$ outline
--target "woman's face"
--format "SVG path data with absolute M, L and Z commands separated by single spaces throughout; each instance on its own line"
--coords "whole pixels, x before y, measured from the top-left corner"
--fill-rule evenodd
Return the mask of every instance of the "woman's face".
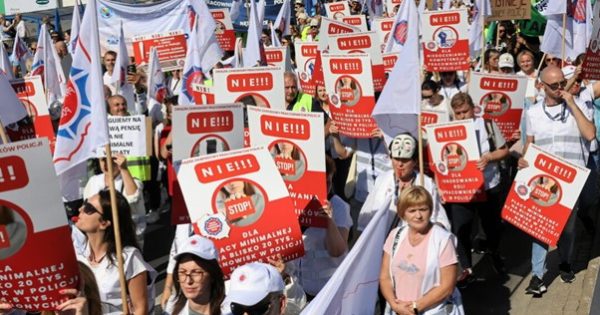
M 394 158 L 396 159 L 392 159 L 392 164 L 396 177 L 400 179 L 406 179 L 412 177 L 413 174 L 415 169 L 416 163 L 413 159 L 398 159 Z
M 194 300 L 204 297 L 209 296 L 211 291 L 210 282 L 210 276 L 208 272 L 201 267 L 191 258 L 186 258 L 178 265 L 177 275 L 181 288 L 182 292 L 187 299 Z
M 78 219 L 75 225 L 83 232 L 93 232 L 98 230 L 106 221 L 103 220 L 102 215 L 103 212 L 100 203 L 99 199 L 99 195 L 94 195 L 86 200 L 83 205 L 79 208 L 79 212 Z
M 328 100 L 326 90 L 324 86 L 320 85 L 318 85 L 317 88 L 317 96 L 320 101 L 325 102 Z
M 494 52 L 490 54 L 488 64 L 490 68 L 490 70 L 493 70 L 498 71 L 499 54 Z
M 244 182 L 242 181 L 232 181 L 227 185 L 227 189 L 229 192 L 230 193 L 242 193 L 244 190 Z
M 415 205 L 417 206 L 412 206 L 406 209 L 402 218 L 408 225 L 412 229 L 416 231 L 421 232 L 426 230 L 430 223 L 431 213 L 431 209 L 426 205 Z
M 524 54 L 520 57 L 519 62 L 519 66 L 523 72 L 528 73 L 532 70 L 533 70 L 533 60 L 531 56 L 527 54 Z
M 294 147 L 291 143 L 283 142 L 282 142 L 278 144 L 280 152 L 283 153 L 287 153 L 291 154 L 292 150 L 293 152 Z

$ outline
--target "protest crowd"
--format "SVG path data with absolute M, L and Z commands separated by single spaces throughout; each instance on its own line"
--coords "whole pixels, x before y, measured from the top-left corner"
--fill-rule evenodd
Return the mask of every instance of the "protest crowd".
M 478 279 L 475 260 L 488 263 L 497 277 L 506 276 L 511 247 L 501 246 L 511 233 L 521 233 L 531 245 L 527 294 L 542 299 L 551 286 L 545 277 L 548 269 L 558 269 L 560 281 L 572 284 L 591 259 L 600 256 L 600 183 L 600 51 L 600 7 L 587 0 L 540 0 L 519 2 L 479 0 L 388 0 L 384 1 L 234 0 L 224 9 L 204 0 L 165 0 L 139 4 L 105 0 L 88 0 L 86 5 L 75 4 L 69 31 L 46 15 L 34 26 L 25 12 L 0 17 L 0 314 L 307 314 L 466 314 L 461 293 Z M 144 250 L 156 246 L 146 238 L 150 227 L 166 217 L 175 230 L 164 278 L 145 259 Z M 549 251 L 558 251 L 558 266 L 549 266 Z M 162 293 L 156 283 L 164 279 Z

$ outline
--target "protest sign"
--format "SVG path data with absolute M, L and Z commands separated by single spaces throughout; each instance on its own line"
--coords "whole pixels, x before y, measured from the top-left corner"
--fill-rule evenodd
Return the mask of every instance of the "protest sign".
M 133 37 L 132 40 L 133 54 L 136 64 L 141 65 L 146 65 L 149 61 L 150 50 L 152 47 L 156 47 L 160 64 L 163 71 L 169 71 L 177 69 L 182 69 L 185 61 L 186 51 L 187 47 L 186 42 L 186 36 L 182 30 L 173 30 L 165 32 L 140 35 Z
M 194 82 L 190 82 L 191 90 L 191 94 L 193 98 L 196 105 L 201 105 L 214 104 L 215 100 L 214 87 Z
M 424 134 L 426 133 L 426 126 L 449 122 L 450 120 L 447 112 L 442 110 L 421 110 L 421 129 Z
M 369 32 L 358 32 L 347 34 L 330 35 L 329 40 L 329 53 L 334 54 L 345 54 L 366 53 L 370 55 L 372 71 L 372 77 L 374 89 L 378 92 L 382 90 L 385 83 L 385 75 L 381 51 L 380 50 L 377 44 L 377 37 L 375 31 Z
M 510 75 L 484 74 L 486 73 L 472 72 L 468 91 L 473 100 L 475 107 L 474 111 L 476 116 L 494 120 L 501 131 L 504 138 L 509 140 L 512 136 L 513 132 L 520 128 L 520 124 L 528 79 L 524 76 Z
M 477 163 L 480 157 L 473 119 L 439 124 L 429 125 L 426 128 L 430 154 L 433 165 L 432 169 L 435 173 L 435 178 L 441 197 L 444 202 L 458 202 L 463 203 L 481 200 L 484 196 L 484 180 L 483 173 L 477 169 Z
M 528 148 L 524 158 L 529 163 L 528 167 L 519 170 L 512 185 L 502 211 L 502 218 L 537 239 L 552 246 L 556 245 L 561 233 L 582 190 L 590 171 L 588 168 L 578 166 L 544 151 L 532 143 Z
M 427 71 L 436 72 L 467 70 L 469 69 L 469 48 L 468 17 L 466 9 L 459 10 L 437 11 L 427 11 L 422 13 L 422 39 L 424 63 Z
M 291 70 L 292 68 L 289 52 L 288 48 L 284 46 L 285 47 L 268 47 L 264 48 L 265 52 L 266 59 L 269 66 L 273 66 L 280 67 L 286 70 Z
M 332 35 L 343 34 L 347 33 L 360 32 L 359 28 L 352 26 L 337 20 L 331 19 L 325 17 L 321 17 L 321 23 L 319 33 L 318 49 L 322 51 L 328 48 L 329 41 L 329 37 Z
M 337 20 L 341 20 L 343 17 L 350 16 L 350 12 L 349 3 L 346 1 L 339 1 L 341 2 L 325 3 L 324 3 L 326 10 L 327 13 L 327 17 Z
M 520 20 L 522 19 L 527 20 L 531 18 L 531 4 L 529 0 L 519 0 L 515 1 L 490 1 L 491 7 L 491 15 L 486 18 L 486 21 Z
M 285 109 L 284 70 L 280 67 L 259 67 L 255 68 L 215 69 L 213 75 L 215 82 L 223 82 L 227 84 L 219 84 L 214 87 L 215 99 L 215 103 L 234 103 L 238 102 L 244 104 L 244 108 L 251 106 L 263 107 L 275 109 Z M 246 118 L 244 124 L 246 129 L 244 134 L 245 146 L 249 146 L 247 126 Z
M 391 29 L 394 23 L 394 18 L 376 18 L 372 23 L 372 30 L 374 30 L 378 36 L 379 40 L 380 47 L 382 52 L 385 50 L 386 44 L 388 40 Z
M 53 166 L 47 139 L 42 138 L 0 145 L 0 291 L 2 298 L 17 309 L 33 311 L 54 310 L 67 298 L 59 292 L 63 289 L 79 287 L 79 273 L 70 231 Z
M 360 138 L 370 138 L 373 130 L 378 127 L 371 116 L 375 103 L 369 54 L 336 55 L 328 54 L 322 54 L 324 78 L 326 90 L 331 103 L 330 109 L 332 117 L 340 133 L 348 136 Z
M 387 13 L 388 11 L 388 16 L 390 17 L 394 17 L 396 14 L 399 8 L 399 7 L 403 0 L 385 0 L 386 10 Z
M 295 42 L 295 49 L 296 63 L 298 74 L 300 87 L 303 93 L 311 95 L 314 95 L 315 91 L 315 85 L 312 79 L 313 73 L 316 69 L 315 65 L 316 59 L 319 53 L 318 47 L 318 43 L 313 43 Z
M 367 32 L 368 28 L 365 15 L 349 15 L 351 16 L 346 16 L 341 18 L 341 21 L 346 24 L 351 25 L 358 28 L 360 32 Z
M 235 50 L 235 46 L 236 38 L 235 33 L 228 9 L 211 9 L 210 12 L 215 21 L 216 25 L 215 34 L 220 46 L 222 50 L 227 51 L 231 51 Z
M 386 79 L 392 71 L 393 68 L 399 56 L 399 53 L 395 52 L 390 52 L 392 53 L 383 53 L 382 56 L 383 63 L 385 76 L 386 76 Z
M 294 213 L 292 201 L 270 153 L 264 148 L 250 148 L 189 159 L 181 161 L 177 175 L 195 231 L 201 235 L 212 239 L 219 252 L 219 263 L 225 275 L 229 275 L 235 267 L 251 262 L 260 260 L 264 261 L 269 257 L 274 258 L 280 253 L 286 262 L 301 257 L 304 253 L 301 231 L 297 218 Z
M 325 150 L 323 120 L 323 113 L 279 111 L 257 108 L 248 108 L 248 118 L 250 129 L 250 140 L 252 146 L 263 146 L 269 150 L 293 200 L 296 216 L 300 218 L 300 225 L 327 228 L 327 222 L 321 210 L 322 206 L 327 199 L 325 164 Z
M 40 138 L 44 137 L 48 138 L 49 144 L 52 152 L 54 152 L 56 137 L 49 112 L 43 85 L 40 76 L 32 76 L 27 78 L 12 80 L 10 82 L 12 87 L 33 122 L 33 130 L 27 126 L 19 126 L 19 130 L 13 132 L 7 128 L 7 133 L 10 134 L 11 141 L 16 141 L 34 138 Z
M 123 116 L 115 116 L 109 115 L 107 118 L 111 151 L 114 155 L 118 153 L 127 156 L 136 157 L 147 156 L 151 155 L 152 149 L 152 141 L 151 132 L 152 128 L 150 118 L 143 115 Z
M 600 24 L 600 19 L 594 19 L 593 24 L 593 29 L 591 39 L 586 51 L 586 53 L 582 67 L 582 77 L 580 78 L 591 80 L 600 80 Z M 594 6 L 594 11 L 593 16 L 598 17 L 600 13 L 600 6 Z

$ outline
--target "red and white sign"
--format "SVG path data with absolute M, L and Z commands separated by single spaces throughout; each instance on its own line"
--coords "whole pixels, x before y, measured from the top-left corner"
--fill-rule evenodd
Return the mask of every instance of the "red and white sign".
M 340 1 L 338 2 L 326 3 L 324 4 L 326 9 L 327 15 L 328 17 L 336 20 L 340 20 L 344 17 L 350 16 L 350 12 L 349 3 L 346 1 Z
M 291 61 L 289 54 L 288 49 L 285 45 L 284 47 L 270 47 L 264 48 L 265 52 L 266 59 L 269 66 L 275 66 L 280 67 L 283 69 L 292 69 Z
M 329 37 L 329 52 L 332 54 L 348 54 L 365 53 L 370 55 L 373 79 L 373 84 L 375 91 L 381 91 L 386 81 L 382 55 L 377 43 L 377 37 L 375 31 L 369 32 L 360 32 L 347 34 L 333 35 Z
M 325 160 L 324 126 L 322 113 L 312 113 L 270 110 L 258 108 L 248 108 L 248 120 L 250 128 L 250 138 L 252 146 L 264 146 L 269 150 L 294 202 L 295 213 L 300 219 L 301 225 L 327 228 L 327 222 L 321 211 L 322 205 L 327 199 Z
M 490 119 L 494 120 L 500 129 L 505 139 L 510 139 L 514 131 L 519 130 L 528 79 L 524 76 L 510 75 L 487 74 L 476 72 L 472 72 L 468 91 L 475 104 L 475 115 L 480 116 L 483 114 L 484 119 Z
M 477 167 L 477 163 L 480 158 L 480 156 L 473 119 L 439 124 L 429 125 L 426 128 L 430 154 L 433 163 L 432 168 L 435 173 L 435 177 L 441 197 L 444 202 L 453 202 L 464 203 L 481 200 L 485 197 L 483 173 Z
M 56 140 L 56 138 L 49 113 L 43 86 L 40 76 L 27 77 L 27 78 L 12 80 L 10 82 L 18 97 L 22 104 L 25 108 L 29 116 L 33 121 L 33 130 L 27 126 L 20 126 L 19 130 L 14 132 L 7 128 L 7 132 L 12 141 L 17 141 L 34 138 L 40 138 L 44 137 L 48 138 L 51 150 L 53 153 Z
M 42 138 L 0 145 L 0 292 L 3 299 L 17 309 L 32 311 L 53 310 L 67 298 L 59 292 L 63 289 L 79 287 L 79 273 L 75 253 L 70 235 L 70 230 L 65 214 L 58 183 L 55 175 L 47 139 Z M 65 246 L 55 246 L 61 243 Z
M 214 82 L 219 82 L 224 83 L 215 85 L 214 90 L 216 103 L 240 103 L 244 104 L 244 109 L 248 106 L 253 106 L 277 109 L 285 109 L 284 70 L 280 67 L 259 67 L 255 68 L 215 69 L 213 74 Z M 248 130 L 246 125 L 244 136 L 245 147 L 249 146 Z
M 340 133 L 348 136 L 360 138 L 370 138 L 373 130 L 378 127 L 371 116 L 371 114 L 375 105 L 375 101 L 371 69 L 370 58 L 369 54 L 336 55 L 330 54 L 322 54 L 323 68 L 326 90 L 329 96 L 331 106 L 330 107 L 331 114 Z
M 316 60 L 319 53 L 318 43 L 295 42 L 295 55 L 300 87 L 303 93 L 311 95 L 314 95 L 316 87 L 312 79 L 313 74 L 316 70 Z
M 590 80 L 600 80 L 600 19 L 593 19 L 593 26 L 592 37 L 587 48 L 586 53 L 582 67 L 582 78 Z M 594 6 L 594 11 L 592 16 L 597 18 L 600 14 L 600 6 Z
M 132 38 L 132 44 L 133 54 L 136 64 L 141 65 L 149 64 L 150 47 L 156 47 L 161 67 L 163 71 L 170 71 L 176 69 L 182 69 L 185 61 L 187 47 L 185 35 L 182 30 L 175 30 L 165 32 L 148 34 L 136 36 Z
M 386 0 L 385 2 L 386 8 L 386 12 L 388 12 L 388 16 L 390 17 L 394 17 L 395 16 L 397 12 L 399 7 L 403 0 Z
M 353 15 L 342 17 L 341 20 L 342 22 L 352 26 L 356 27 L 362 32 L 367 32 L 368 28 L 366 20 L 366 16 L 361 14 L 362 15 Z
M 449 118 L 448 113 L 442 110 L 421 110 L 421 129 L 423 133 L 426 133 L 426 126 L 449 122 Z
M 321 23 L 319 31 L 319 41 L 317 42 L 319 50 L 323 51 L 328 49 L 329 39 L 330 36 L 334 35 L 350 33 L 359 32 L 359 28 L 350 25 L 336 20 L 324 17 L 321 17 Z M 298 51 L 296 49 L 296 54 Z
M 387 78 L 392 71 L 393 67 L 394 67 L 397 60 L 398 60 L 399 54 L 400 53 L 393 52 L 391 53 L 383 53 L 382 56 L 384 70 L 386 77 Z
M 464 70 L 469 70 L 469 49 L 468 16 L 465 8 L 460 10 L 438 11 L 426 11 L 422 13 L 422 39 L 424 62 L 427 71 L 436 72 Z
M 372 30 L 375 31 L 378 36 L 379 40 L 379 44 L 382 52 L 384 51 L 389 37 L 389 35 L 394 23 L 395 18 L 376 18 L 372 23 Z
M 179 168 L 178 177 L 189 213 L 191 221 L 197 233 L 212 239 L 220 254 L 219 263 L 224 273 L 228 275 L 238 266 L 257 261 L 263 261 L 281 254 L 286 262 L 301 257 L 304 253 L 303 241 L 299 223 L 293 209 L 293 203 L 270 153 L 264 148 L 250 148 L 183 160 Z
M 235 44 L 236 40 L 235 33 L 232 22 L 230 16 L 229 9 L 211 9 L 210 12 L 215 21 L 216 25 L 215 34 L 221 48 L 225 51 L 231 51 L 235 50 Z
M 528 149 L 524 158 L 530 165 L 526 168 L 519 170 L 507 198 L 502 211 L 502 218 L 527 233 L 541 241 L 550 245 L 555 246 L 582 190 L 590 171 L 589 169 L 572 164 L 565 160 L 544 151 L 532 144 Z

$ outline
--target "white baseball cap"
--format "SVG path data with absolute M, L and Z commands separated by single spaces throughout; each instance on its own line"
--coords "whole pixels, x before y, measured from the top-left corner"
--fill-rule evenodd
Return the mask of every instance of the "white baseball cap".
M 405 159 L 413 159 L 416 148 L 416 140 L 409 134 L 399 134 L 391 142 L 389 147 L 390 157 L 396 159 L 396 158 Z
M 500 55 L 498 63 L 500 69 L 501 68 L 506 68 L 504 67 L 514 68 L 514 60 L 513 56 L 509 53 L 505 53 L 501 55 Z
M 319 22 L 318 19 L 314 18 L 312 18 L 309 24 L 311 26 L 319 26 Z
M 569 66 L 566 66 L 561 69 L 565 79 L 568 80 L 572 78 L 575 74 L 576 70 L 576 67 L 572 65 L 567 65 Z
M 297 15 L 297 19 L 308 19 L 308 15 L 305 13 L 301 13 Z
M 242 266 L 235 269 L 232 274 L 230 280 L 229 293 L 227 297 L 228 301 L 248 306 L 254 305 L 261 301 L 270 293 L 283 291 L 285 287 L 283 280 L 277 269 L 270 265 L 264 263 L 254 262 Z
M 193 235 L 187 239 L 181 250 L 178 254 L 174 256 L 174 259 L 178 259 L 181 255 L 186 254 L 191 254 L 199 257 L 206 260 L 218 260 L 218 252 L 214 245 L 212 241 L 206 238 L 202 237 L 198 235 Z

